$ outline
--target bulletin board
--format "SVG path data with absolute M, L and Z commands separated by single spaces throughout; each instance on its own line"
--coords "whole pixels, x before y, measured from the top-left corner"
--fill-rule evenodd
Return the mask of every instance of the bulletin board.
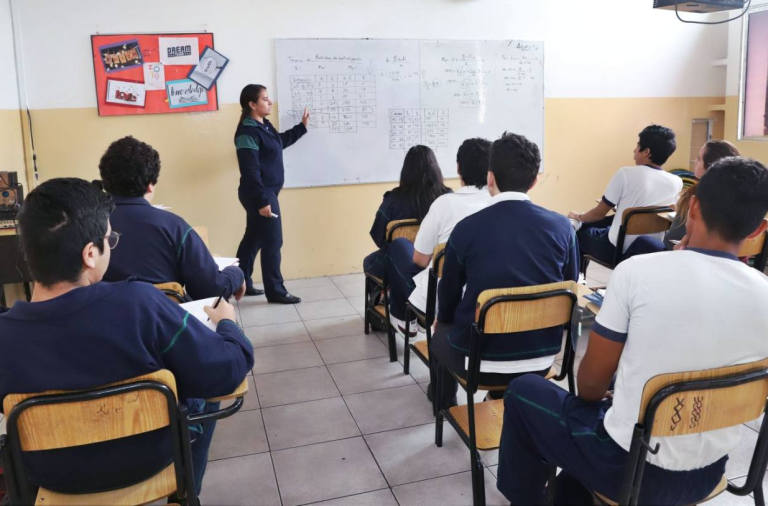
M 170 34 L 116 34 L 91 36 L 96 92 L 99 116 L 111 116 L 214 111 L 218 110 L 217 88 L 215 82 L 207 89 L 188 78 L 206 48 L 214 48 L 213 33 L 174 33 Z M 179 44 L 168 47 L 169 42 Z

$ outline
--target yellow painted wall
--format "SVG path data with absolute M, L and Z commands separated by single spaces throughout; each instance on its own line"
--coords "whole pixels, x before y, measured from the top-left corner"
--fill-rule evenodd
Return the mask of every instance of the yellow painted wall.
M 0 110 L 0 171 L 13 171 L 17 172 L 19 180 L 27 191 L 24 153 L 22 137 L 21 115 L 19 110 Z M 16 300 L 24 296 L 20 285 L 7 285 L 5 288 L 7 301 L 9 305 Z
M 215 113 L 182 114 L 100 118 L 93 108 L 33 110 L 34 132 L 41 180 L 64 176 L 74 176 L 90 179 L 98 178 L 98 160 L 111 141 L 129 134 L 153 145 L 161 154 L 162 168 L 155 202 L 170 206 L 193 226 L 208 226 L 212 252 L 233 257 L 244 229 L 245 215 L 237 200 L 238 171 L 232 139 L 239 113 L 239 106 L 230 104 Z M 661 123 L 678 132 L 678 150 L 666 167 L 687 167 L 691 119 L 713 117 L 707 108 L 723 98 L 633 98 L 629 99 L 547 99 L 545 118 L 545 172 L 531 195 L 534 201 L 559 212 L 588 209 L 600 195 L 618 166 L 631 164 L 638 132 L 649 123 Z M 283 272 L 287 279 L 362 271 L 362 258 L 375 248 L 367 234 L 383 193 L 395 184 L 373 184 L 307 189 L 284 190 L 280 197 L 284 229 Z M 289 149 L 302 149 L 300 143 Z M 457 180 L 448 183 L 455 188 Z

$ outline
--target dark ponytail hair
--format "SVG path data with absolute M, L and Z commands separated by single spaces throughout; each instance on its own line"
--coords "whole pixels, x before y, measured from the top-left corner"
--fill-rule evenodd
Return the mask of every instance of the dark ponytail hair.
M 721 159 L 729 157 L 740 156 L 738 148 L 733 144 L 724 140 L 710 140 L 705 144 L 702 159 L 704 170 L 707 171 L 713 164 Z M 676 206 L 676 214 L 682 223 L 686 222 L 691 198 L 696 192 L 697 183 L 687 188 L 681 193 Z
M 422 145 L 417 145 L 410 148 L 406 155 L 400 175 L 400 185 L 398 190 L 410 204 L 412 209 L 416 214 L 415 218 L 420 220 L 425 217 L 433 201 L 442 195 L 452 191 L 443 184 L 443 176 L 434 153 L 429 147 Z
M 240 96 L 241 113 L 240 122 L 250 115 L 251 111 L 249 103 L 252 102 L 257 102 L 261 92 L 267 89 L 265 86 L 257 84 L 248 84 L 242 89 Z

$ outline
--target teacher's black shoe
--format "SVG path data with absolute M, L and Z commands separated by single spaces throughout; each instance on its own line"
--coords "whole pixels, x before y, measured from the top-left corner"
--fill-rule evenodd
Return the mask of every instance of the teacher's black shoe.
M 251 287 L 253 288 L 246 288 L 245 295 L 248 296 L 255 296 L 262 295 L 266 292 L 264 290 L 255 288 Z
M 301 298 L 294 296 L 290 294 L 286 293 L 285 295 L 271 298 L 267 298 L 268 302 L 272 303 L 291 304 L 296 304 L 301 302 Z

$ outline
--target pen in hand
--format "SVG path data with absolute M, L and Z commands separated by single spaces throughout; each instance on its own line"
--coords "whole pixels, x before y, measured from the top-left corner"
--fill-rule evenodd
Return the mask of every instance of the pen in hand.
M 225 287 L 221 294 L 216 300 L 212 308 L 215 309 L 217 308 L 224 296 L 227 290 L 227 288 Z M 209 321 L 210 321 L 210 317 L 206 320 Z

